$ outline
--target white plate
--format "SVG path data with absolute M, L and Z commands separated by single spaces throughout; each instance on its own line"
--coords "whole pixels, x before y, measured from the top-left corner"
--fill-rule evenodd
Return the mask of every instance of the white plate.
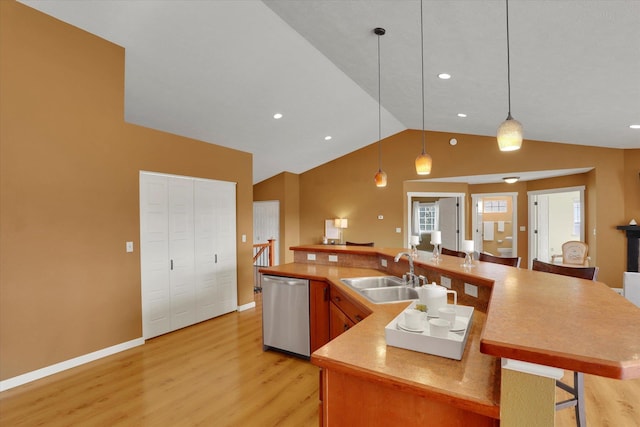
M 399 329 L 409 332 L 411 332 L 420 333 L 424 331 L 424 328 L 416 328 L 418 329 L 411 328 L 403 324 L 402 322 L 398 321 L 397 325 Z
M 464 321 L 455 319 L 457 320 L 455 321 L 454 325 L 450 329 L 451 332 L 460 332 L 465 330 L 467 326 L 467 325 Z

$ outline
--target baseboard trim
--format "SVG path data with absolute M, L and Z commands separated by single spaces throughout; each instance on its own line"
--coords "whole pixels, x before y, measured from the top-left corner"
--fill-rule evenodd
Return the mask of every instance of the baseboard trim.
M 144 338 L 138 338 L 136 339 L 122 343 L 87 354 L 52 365 L 14 377 L 0 381 L 0 392 L 55 374 L 105 357 L 145 344 Z
M 237 311 L 240 312 L 250 309 L 255 307 L 256 305 L 255 301 L 252 302 L 238 306 Z

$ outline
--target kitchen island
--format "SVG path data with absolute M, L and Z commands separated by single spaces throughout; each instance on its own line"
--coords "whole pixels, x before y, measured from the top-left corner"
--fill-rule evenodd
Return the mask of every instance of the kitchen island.
M 636 378 L 640 376 L 640 310 L 602 284 L 494 264 L 476 262 L 472 269 L 462 267 L 460 258 L 443 256 L 441 263 L 431 263 L 429 254 L 422 253 L 415 262 L 416 272 L 438 282 L 446 276 L 458 292 L 460 304 L 473 305 L 476 309 L 471 332 L 461 361 L 386 346 L 384 326 L 406 307 L 407 303 L 372 304 L 340 282 L 339 278 L 391 274 L 398 276 L 407 271 L 406 258 L 395 264 L 392 258 L 404 248 L 357 248 L 342 246 L 311 245 L 295 247 L 295 263 L 264 269 L 268 273 L 328 281 L 370 309 L 372 314 L 354 327 L 314 352 L 311 361 L 322 368 L 322 418 L 325 425 L 387 425 L 393 424 L 422 425 L 429 423 L 447 425 L 496 425 L 501 416 L 501 357 L 614 378 Z M 477 298 L 464 294 L 465 283 L 477 286 Z M 329 261 L 328 255 L 332 255 L 338 261 Z

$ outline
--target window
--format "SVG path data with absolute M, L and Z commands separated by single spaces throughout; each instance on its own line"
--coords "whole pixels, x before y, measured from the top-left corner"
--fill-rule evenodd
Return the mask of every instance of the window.
M 419 229 L 420 233 L 428 233 L 438 229 L 438 211 L 436 203 L 420 203 L 418 209 L 418 219 Z
M 483 207 L 483 212 L 488 213 L 496 213 L 507 212 L 507 200 L 489 200 L 483 202 L 484 206 Z
M 578 236 L 580 235 L 581 225 L 581 205 L 580 201 L 573 201 L 573 235 Z

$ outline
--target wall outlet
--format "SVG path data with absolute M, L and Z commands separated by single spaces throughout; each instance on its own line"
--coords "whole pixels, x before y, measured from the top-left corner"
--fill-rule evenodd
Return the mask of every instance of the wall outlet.
M 133 252 L 134 248 L 134 246 L 133 242 L 129 241 L 127 242 L 126 243 L 126 252 L 130 253 Z
M 387 267 L 387 260 L 385 259 L 381 259 L 381 266 L 383 267 Z
M 451 278 L 445 276 L 441 276 L 441 285 L 449 289 L 451 289 Z
M 328 255 L 328 261 L 331 262 L 338 262 L 338 255 Z
M 311 261 L 315 261 L 316 259 L 316 254 L 312 254 L 311 253 L 307 254 L 307 260 Z
M 527 231 L 526 230 L 526 226 L 520 226 L 519 228 L 521 232 Z
M 395 229 L 396 233 L 401 233 L 401 229 L 402 228 L 398 227 Z
M 464 285 L 464 291 L 466 295 L 469 295 L 476 298 L 478 297 L 478 288 L 477 286 L 466 283 Z

